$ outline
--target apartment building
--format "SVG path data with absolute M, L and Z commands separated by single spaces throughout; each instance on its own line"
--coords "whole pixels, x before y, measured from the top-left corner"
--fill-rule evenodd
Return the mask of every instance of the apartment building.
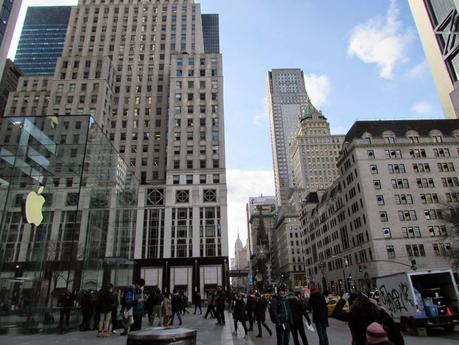
M 457 205 L 459 194 L 458 166 L 459 162 L 459 120 L 396 120 L 392 121 L 357 121 L 347 133 L 338 165 L 340 175 L 328 190 L 310 194 L 303 205 L 300 217 L 302 231 L 304 238 L 304 250 L 307 278 L 310 283 L 326 285 L 328 290 L 337 292 L 353 287 L 360 290 L 369 290 L 374 287 L 376 277 L 410 270 L 414 259 L 418 270 L 452 266 L 447 256 L 451 249 L 450 226 L 444 220 L 448 204 Z

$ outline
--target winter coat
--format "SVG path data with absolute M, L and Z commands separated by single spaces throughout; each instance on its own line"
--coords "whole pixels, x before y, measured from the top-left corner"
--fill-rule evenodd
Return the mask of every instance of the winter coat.
M 196 305 L 200 305 L 201 303 L 201 296 L 198 292 L 195 297 L 195 303 Z
M 265 316 L 268 303 L 266 299 L 262 297 L 258 297 L 256 300 L 255 305 L 255 313 L 256 319 L 262 322 L 266 321 L 265 320 Z
M 285 324 L 291 324 L 292 322 L 291 310 L 288 302 L 286 298 L 277 294 L 273 296 L 271 303 L 270 314 L 271 320 L 274 324 L 278 325 Z
M 102 313 L 106 313 L 111 312 L 115 304 L 115 299 L 113 293 L 108 290 L 102 290 L 99 295 L 98 302 L 98 310 Z
M 348 322 L 349 327 L 352 335 L 353 345 L 366 345 L 366 332 L 367 328 L 371 323 L 376 322 L 382 324 L 391 343 L 395 345 L 404 345 L 403 336 L 391 317 L 382 309 L 374 305 L 366 304 L 354 303 L 349 312 L 344 312 L 343 308 L 346 303 L 345 299 L 340 299 L 335 308 L 333 315 L 336 319 Z
M 215 305 L 217 306 L 224 307 L 226 299 L 225 294 L 223 291 L 218 291 L 216 295 L 215 301 Z
M 294 296 L 288 299 L 288 301 L 291 309 L 292 317 L 293 324 L 302 324 L 303 322 L 303 316 L 304 316 L 309 324 L 311 324 L 311 321 L 307 312 L 305 304 L 299 298 L 295 296 Z
M 233 316 L 234 320 L 240 321 L 243 322 L 247 320 L 246 315 L 246 306 L 245 302 L 241 299 L 237 299 L 235 302 L 235 304 L 233 312 Z
M 73 307 L 75 298 L 73 294 L 67 291 L 62 295 L 59 297 L 58 302 L 58 306 L 60 307 L 69 309 L 69 308 Z
M 164 298 L 163 302 L 162 303 L 162 314 L 166 316 L 172 316 L 172 302 L 170 298 Z
M 181 296 L 177 294 L 173 294 L 171 298 L 172 312 L 177 312 L 182 310 L 182 301 Z
M 312 310 L 313 316 L 312 320 L 315 324 L 319 324 L 324 325 L 328 328 L 328 311 L 327 304 L 325 298 L 321 293 L 317 291 L 311 294 L 308 304 L 310 309 Z
M 254 312 L 256 308 L 256 300 L 254 296 L 252 295 L 248 295 L 247 299 L 247 303 L 246 307 L 248 312 Z
M 156 306 L 161 305 L 162 301 L 163 303 L 164 298 L 162 294 L 160 293 L 155 293 L 152 298 L 152 302 L 153 306 Z

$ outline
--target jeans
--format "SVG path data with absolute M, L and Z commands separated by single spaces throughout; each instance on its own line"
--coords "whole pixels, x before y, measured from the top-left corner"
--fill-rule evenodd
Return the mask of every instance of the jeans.
M 131 331 L 136 331 L 141 330 L 142 326 L 142 322 L 143 314 L 139 313 L 134 313 L 133 315 L 133 319 L 134 323 L 131 325 L 130 330 Z
M 204 318 L 208 318 L 207 317 L 210 313 L 211 317 L 214 317 L 215 312 L 214 305 L 210 304 L 209 304 L 205 315 Z
M 67 330 L 69 328 L 70 310 L 70 308 L 62 308 L 60 311 L 59 327 L 62 331 L 64 327 L 64 322 Z
M 315 325 L 319 338 L 319 345 L 329 345 L 326 327 L 324 324 L 320 324 L 316 323 Z
M 224 304 L 220 304 L 216 306 L 216 316 L 218 323 L 223 324 L 225 324 L 225 320 L 224 311 L 225 306 Z
M 286 324 L 276 324 L 276 331 L 277 341 L 277 345 L 288 345 L 289 343 L 290 327 L 288 323 L 284 323 Z
M 154 305 L 152 310 L 151 314 L 147 315 L 149 316 L 149 322 L 151 326 L 153 326 L 156 315 L 158 318 L 158 326 L 162 325 L 161 324 L 161 305 Z
M 294 323 L 291 328 L 293 340 L 295 345 L 299 345 L 299 341 L 298 334 L 298 332 L 300 336 L 304 345 L 308 345 L 307 337 L 306 336 L 304 326 L 302 322 L 298 322 L 300 323 Z
M 177 317 L 179 321 L 179 325 L 183 324 L 182 323 L 182 319 L 180 313 L 180 311 L 173 311 L 170 323 L 170 325 L 173 325 L 175 315 L 177 315 Z
M 195 308 L 194 313 L 195 315 L 197 310 L 199 307 L 200 314 L 202 314 L 201 303 L 197 303 L 196 305 L 195 303 Z

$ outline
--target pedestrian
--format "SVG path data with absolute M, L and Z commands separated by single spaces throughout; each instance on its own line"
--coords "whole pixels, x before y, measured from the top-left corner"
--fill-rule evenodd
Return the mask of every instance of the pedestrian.
M 277 345 L 289 345 L 290 326 L 292 319 L 290 307 L 286 297 L 285 285 L 280 284 L 277 289 L 277 293 L 273 297 L 271 303 L 270 313 L 271 321 L 275 324 L 276 328 Z
M 115 329 L 119 328 L 118 317 L 118 309 L 120 302 L 120 290 L 118 290 L 113 292 L 114 304 L 112 308 L 111 317 L 112 329 L 112 333 L 116 333 L 115 330 Z M 111 285 L 113 289 L 113 285 L 111 283 Z
M 145 279 L 138 279 L 135 284 L 134 294 L 133 307 L 133 318 L 134 322 L 131 326 L 130 331 L 136 331 L 141 330 L 142 326 L 142 320 L 144 313 L 144 294 L 143 290 L 145 285 Z
M 182 315 L 185 315 L 187 312 L 189 315 L 189 311 L 187 310 L 188 304 L 188 299 L 183 290 L 179 292 L 180 299 L 181 305 L 180 303 L 181 311 Z
M 174 289 L 171 301 L 172 307 L 172 316 L 169 325 L 173 325 L 174 319 L 176 314 L 179 321 L 179 325 L 182 325 L 181 310 L 182 300 L 180 296 L 177 292 L 178 291 Z
M 79 303 L 81 310 L 82 318 L 82 322 L 80 325 L 80 331 L 86 331 L 90 329 L 90 322 L 92 317 L 93 309 L 92 305 L 91 296 L 92 290 L 88 290 L 84 289 L 80 291 L 78 303 Z
M 201 296 L 199 292 L 197 294 L 196 292 L 195 299 L 195 308 L 194 313 L 196 316 L 197 308 L 199 308 L 200 314 L 201 315 L 202 315 L 201 302 Z
M 204 316 L 204 317 L 206 320 L 209 313 L 211 317 L 215 317 L 215 305 L 214 307 L 215 296 L 214 292 L 208 291 L 208 300 L 207 298 L 208 303 L 207 310 Z
M 255 300 L 254 291 L 252 291 L 248 294 L 247 299 L 246 307 L 247 311 L 247 316 L 249 324 L 249 331 L 253 331 L 253 327 L 255 316 Z
M 328 319 L 328 312 L 327 303 L 325 297 L 321 292 L 319 288 L 311 288 L 311 294 L 309 300 L 309 307 L 312 311 L 313 315 L 313 319 L 312 320 L 316 327 L 319 339 L 319 345 L 329 345 L 327 333 L 327 327 L 329 326 Z
M 241 295 L 237 293 L 234 306 L 233 315 L 234 325 L 235 329 L 234 334 L 237 335 L 238 321 L 242 324 L 245 334 L 245 338 L 247 338 L 248 332 L 246 322 L 246 305 Z
M 292 315 L 292 319 L 291 330 L 293 339 L 295 345 L 300 345 L 298 335 L 299 334 L 302 340 L 303 345 L 308 345 L 307 337 L 306 336 L 304 327 L 303 318 L 304 317 L 309 325 L 311 325 L 311 321 L 308 314 L 306 310 L 306 306 L 301 298 L 301 293 L 296 291 L 296 294 L 292 296 L 288 299 L 291 310 Z
M 149 291 L 147 295 L 146 296 L 146 300 L 144 305 L 146 313 L 147 313 L 149 324 L 151 326 L 153 326 L 152 320 L 153 308 L 153 300 L 155 293 L 154 291 Z
M 225 304 L 226 299 L 225 294 L 221 286 L 218 286 L 215 301 L 217 323 L 217 325 L 225 325 L 225 318 L 224 314 Z
M 153 325 L 155 317 L 158 317 L 158 326 L 162 325 L 161 324 L 161 307 L 164 297 L 159 288 L 156 288 L 153 296 L 153 300 L 152 302 L 153 306 L 153 310 L 150 322 L 150 325 Z
M 101 291 L 99 295 L 98 302 L 98 307 L 100 314 L 98 329 L 97 337 L 105 337 L 110 336 L 109 328 L 110 326 L 112 311 L 115 302 L 113 294 L 113 288 L 111 284 L 107 284 Z
M 69 291 L 65 290 L 63 294 L 59 297 L 58 302 L 58 307 L 60 307 L 60 311 L 59 328 L 60 334 L 63 334 L 64 332 L 69 330 L 69 324 L 70 314 L 71 310 L 74 305 L 75 296 Z
M 341 299 L 338 302 L 333 313 L 333 315 L 336 319 L 347 322 L 352 335 L 352 345 L 366 345 L 367 327 L 374 322 L 384 325 L 388 337 L 390 342 L 395 345 L 404 345 L 403 337 L 400 331 L 389 314 L 377 305 L 376 302 L 370 299 L 362 293 L 357 295 L 353 294 L 345 293 Z M 347 301 L 350 306 L 349 312 L 344 312 L 343 308 Z
M 169 292 L 165 292 L 163 300 L 161 306 L 161 310 L 163 317 L 163 326 L 168 326 L 171 318 L 172 316 L 172 306 L 171 295 Z
M 381 324 L 375 322 L 370 324 L 367 328 L 366 333 L 366 341 L 367 345 L 391 345 L 390 341 L 384 328 Z
M 120 300 L 121 308 L 120 312 L 122 316 L 123 321 L 123 325 L 124 331 L 119 335 L 124 336 L 128 334 L 129 327 L 134 323 L 133 316 L 133 308 L 134 290 L 136 286 L 132 285 L 123 291 L 122 296 Z
M 258 330 L 258 335 L 255 337 L 262 337 L 262 326 L 266 329 L 270 336 L 272 335 L 272 332 L 270 328 L 266 325 L 265 321 L 266 311 L 268 304 L 268 302 L 264 296 L 263 296 L 259 293 L 258 292 L 255 296 L 256 300 L 255 301 L 255 317 L 257 322 Z

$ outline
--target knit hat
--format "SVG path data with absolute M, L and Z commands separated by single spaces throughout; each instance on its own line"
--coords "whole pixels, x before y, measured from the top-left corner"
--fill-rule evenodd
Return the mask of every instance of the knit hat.
M 387 334 L 385 330 L 381 324 L 374 322 L 368 326 L 366 332 L 367 344 L 371 345 L 372 344 L 389 344 L 389 340 L 387 336 Z

